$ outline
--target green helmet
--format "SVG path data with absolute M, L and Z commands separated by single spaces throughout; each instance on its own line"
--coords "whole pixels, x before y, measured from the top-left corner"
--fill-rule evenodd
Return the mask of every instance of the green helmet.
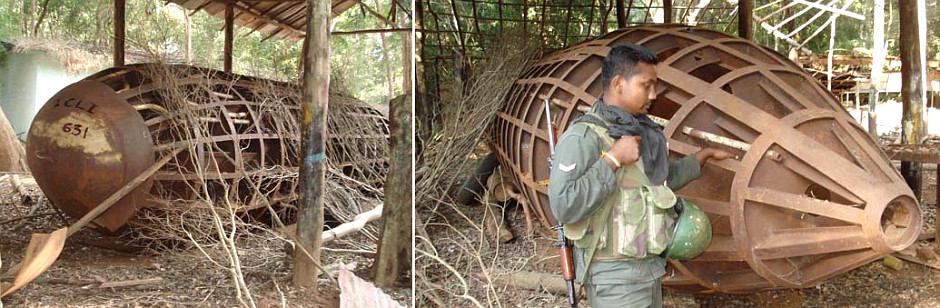
M 668 246 L 666 252 L 666 258 L 683 261 L 692 259 L 704 252 L 711 243 L 712 237 L 712 229 L 710 221 L 707 215 L 697 206 L 692 203 L 680 198 L 676 205 L 676 209 L 679 215 L 673 233 L 671 237 L 672 241 Z

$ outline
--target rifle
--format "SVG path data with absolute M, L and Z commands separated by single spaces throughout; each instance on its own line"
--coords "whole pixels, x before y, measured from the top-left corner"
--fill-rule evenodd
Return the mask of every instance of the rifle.
M 559 221 L 554 228 L 557 232 L 557 239 L 554 246 L 559 247 L 559 251 L 563 277 L 566 282 L 568 294 L 568 302 L 573 308 L 577 308 L 577 298 L 574 281 L 575 279 L 575 273 L 574 264 L 572 256 L 572 246 L 565 236 L 563 224 Z M 552 125 L 549 100 L 544 99 L 550 155 L 548 159 L 549 166 L 551 166 L 555 155 L 554 146 L 555 146 Z

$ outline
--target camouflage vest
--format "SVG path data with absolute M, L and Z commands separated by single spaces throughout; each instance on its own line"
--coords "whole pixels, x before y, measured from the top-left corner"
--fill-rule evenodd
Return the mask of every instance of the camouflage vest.
M 606 261 L 613 260 L 640 259 L 658 255 L 664 251 L 669 241 L 667 229 L 674 225 L 676 219 L 673 208 L 678 198 L 667 185 L 651 185 L 643 170 L 643 161 L 638 159 L 635 163 L 618 168 L 615 173 L 620 189 L 610 194 L 601 207 L 587 219 L 574 223 L 565 225 L 565 234 L 578 247 L 585 250 L 586 269 L 592 260 Z M 592 123 L 583 122 L 601 138 L 608 149 L 615 142 L 609 135 L 606 128 Z M 592 112 L 586 115 L 595 116 Z

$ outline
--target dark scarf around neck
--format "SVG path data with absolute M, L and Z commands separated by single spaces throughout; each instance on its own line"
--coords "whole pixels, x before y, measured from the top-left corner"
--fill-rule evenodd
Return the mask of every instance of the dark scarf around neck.
M 645 174 L 653 185 L 663 185 L 668 175 L 668 151 L 665 136 L 662 131 L 662 127 L 655 123 L 646 115 L 635 116 L 618 107 L 606 104 L 602 99 L 598 99 L 589 113 L 580 117 L 577 121 L 583 121 L 606 127 L 611 138 L 616 140 L 623 136 L 641 136 L 640 156 L 643 161 Z

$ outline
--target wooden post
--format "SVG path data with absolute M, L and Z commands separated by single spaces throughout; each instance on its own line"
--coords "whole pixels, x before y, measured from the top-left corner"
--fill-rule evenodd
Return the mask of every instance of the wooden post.
M 879 99 L 879 92 L 881 88 L 882 74 L 886 51 L 884 47 L 884 39 L 885 33 L 884 20 L 885 16 L 884 11 L 884 0 L 874 0 L 873 33 L 873 50 L 870 80 L 868 118 L 868 129 L 869 133 L 874 140 L 878 140 L 876 111 L 876 107 Z
M 618 28 L 625 28 L 626 26 L 626 20 L 627 18 L 624 7 L 624 0 L 615 0 L 616 4 L 616 11 L 618 26 Z
M 738 36 L 752 41 L 753 37 L 752 17 L 753 15 L 753 0 L 738 0 Z
M 375 264 L 375 283 L 380 286 L 391 287 L 410 269 L 411 253 L 412 223 L 412 140 L 413 136 L 411 111 L 412 107 L 412 99 L 410 95 L 402 95 L 389 102 L 390 138 L 389 169 L 384 188 L 385 200 L 382 218 L 382 226 Z
M 114 0 L 114 47 L 113 54 L 114 66 L 116 67 L 125 65 L 125 0 Z
M 413 79 L 413 67 L 412 65 L 414 53 L 414 47 L 412 44 L 412 39 L 414 36 L 414 28 L 408 25 L 406 21 L 407 17 L 404 10 L 400 11 L 399 19 L 403 27 L 407 27 L 411 28 L 411 32 L 402 32 L 402 56 L 403 82 L 402 84 L 404 93 L 411 94 L 413 95 L 413 88 L 412 83 Z
M 415 1 L 415 9 L 416 17 L 414 21 L 415 37 L 415 55 L 416 59 L 415 64 L 415 97 L 416 103 L 415 114 L 417 123 L 421 123 L 420 124 L 417 134 L 416 156 L 421 154 L 423 147 L 423 141 L 428 141 L 431 137 L 433 120 L 427 86 L 427 80 L 425 74 L 424 62 L 425 57 L 424 50 L 426 36 L 423 25 L 424 18 L 423 1 Z
M 321 236 L 324 224 L 323 211 L 325 152 L 325 142 L 328 137 L 326 131 L 330 66 L 329 59 L 329 23 L 331 4 L 329 0 L 307 0 L 307 22 L 305 42 L 306 50 L 302 84 L 302 162 L 299 175 L 298 234 L 296 244 L 310 252 L 315 259 L 311 259 L 300 249 L 294 249 L 294 263 L 293 283 L 299 287 L 308 287 L 316 290 L 318 271 L 316 266 L 319 262 Z
M 829 47 L 827 61 L 827 88 L 831 93 L 832 89 L 833 67 L 834 48 L 836 32 L 836 23 L 837 17 L 830 24 L 830 30 Z M 841 97 L 840 102 L 841 104 Z
M 672 14 L 673 6 L 672 0 L 663 0 L 664 19 L 664 23 L 667 24 L 673 23 L 673 16 Z
M 902 144 L 920 144 L 924 138 L 925 134 L 923 115 L 925 90 L 922 66 L 924 62 L 924 55 L 920 46 L 925 43 L 924 39 L 920 36 L 922 20 L 918 16 L 921 9 L 916 0 L 899 0 L 899 11 L 900 33 L 899 35 L 900 49 L 899 57 L 901 61 L 902 87 L 901 91 L 902 101 Z M 922 179 L 921 163 L 911 162 L 901 162 L 901 173 L 905 180 L 919 200 L 921 195 L 920 191 Z
M 183 14 L 185 25 L 185 43 L 184 47 L 186 60 L 186 63 L 190 65 L 193 63 L 192 54 L 192 39 L 191 22 L 190 15 L 184 7 L 184 14 Z
M 455 98 L 462 98 L 466 94 L 465 90 L 469 87 L 464 83 L 467 79 L 467 73 L 465 69 L 465 55 L 456 50 L 452 51 L 453 74 L 453 93 L 455 96 Z
M 233 5 L 230 3 L 226 4 L 225 11 L 225 21 L 224 54 L 224 71 L 228 73 L 232 73 L 232 58 L 233 40 L 234 32 L 233 34 L 234 10 Z

